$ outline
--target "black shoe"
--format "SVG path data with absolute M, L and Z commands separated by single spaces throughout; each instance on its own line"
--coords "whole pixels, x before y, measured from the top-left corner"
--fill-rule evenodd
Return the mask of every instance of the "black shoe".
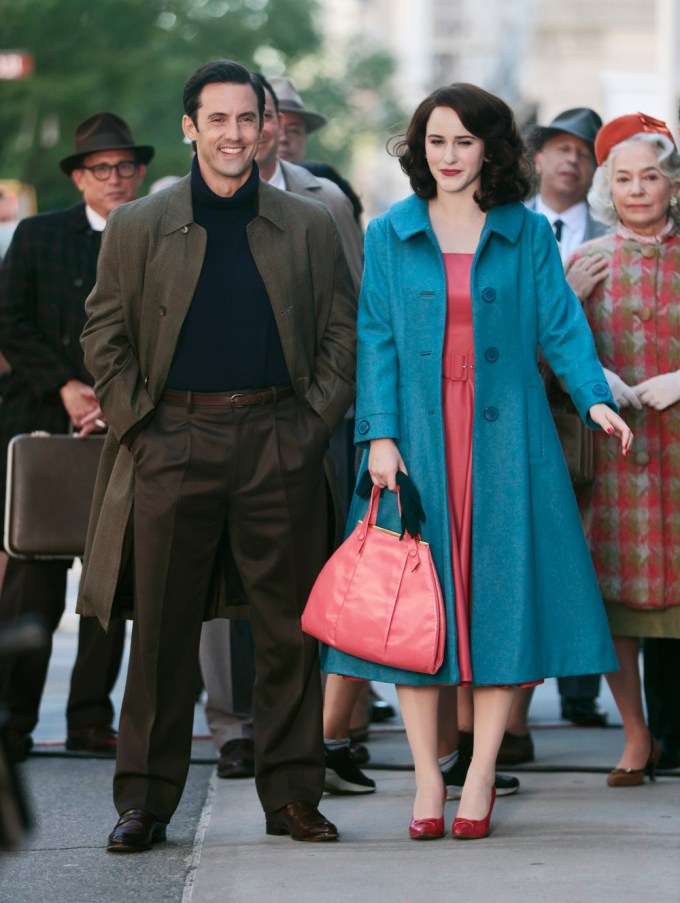
M 16 763 L 24 762 L 27 758 L 33 746 L 33 741 L 30 735 L 18 733 L 8 726 L 5 730 L 3 740 L 5 748 L 6 754 L 11 762 Z
M 368 695 L 370 706 L 370 721 L 374 723 L 380 723 L 394 718 L 396 714 L 394 707 L 375 692 L 371 686 Z
M 239 778 L 250 778 L 255 776 L 254 749 L 254 742 L 248 738 L 239 738 L 227 742 L 220 748 L 220 755 L 217 765 L 217 777 L 228 779 Z
M 367 777 L 352 760 L 349 745 L 330 750 L 327 746 L 324 751 L 326 764 L 325 791 L 334 794 L 363 794 L 375 792 L 376 787 L 375 781 Z
M 368 748 L 362 743 L 356 742 L 350 738 L 350 745 L 349 750 L 351 759 L 355 765 L 360 766 L 366 765 L 370 760 L 370 754 Z
M 78 728 L 69 728 L 65 746 L 66 750 L 100 754 L 115 757 L 117 749 L 117 732 L 109 725 L 92 725 Z
M 460 799 L 471 761 L 470 757 L 459 750 L 459 754 L 455 763 L 448 769 L 442 772 L 447 791 L 447 800 L 453 800 Z M 497 797 L 515 794 L 519 789 L 520 783 L 517 778 L 496 773 L 494 785 Z
M 166 824 L 157 821 L 152 813 L 142 809 L 130 809 L 122 813 L 108 838 L 107 851 L 118 853 L 134 853 L 149 850 L 154 843 L 166 841 Z
M 604 727 L 607 723 L 607 712 L 598 706 L 595 698 L 578 698 L 562 697 L 561 713 L 562 719 L 569 721 L 578 726 L 591 726 Z
M 657 769 L 672 770 L 680 767 L 680 748 L 667 744 L 663 739 L 660 741 L 661 755 L 656 765 Z

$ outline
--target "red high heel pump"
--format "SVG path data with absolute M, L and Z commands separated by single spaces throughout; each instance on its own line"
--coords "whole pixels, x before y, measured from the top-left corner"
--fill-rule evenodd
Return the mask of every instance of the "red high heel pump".
M 444 836 L 445 833 L 444 820 L 443 816 L 439 818 L 428 818 L 418 819 L 412 818 L 409 827 L 409 838 L 416 840 L 423 840 L 438 839 Z M 444 805 L 446 802 L 446 788 L 444 791 Z
M 490 820 L 496 797 L 496 791 L 492 786 L 490 806 L 486 817 L 480 820 L 476 820 L 456 817 L 452 826 L 452 834 L 455 839 L 479 839 L 487 837 L 489 833 Z

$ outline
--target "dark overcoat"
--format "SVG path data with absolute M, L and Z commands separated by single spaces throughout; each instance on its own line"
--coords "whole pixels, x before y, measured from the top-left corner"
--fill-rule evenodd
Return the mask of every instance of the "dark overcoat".
M 206 244 L 206 231 L 193 221 L 189 175 L 166 190 L 117 208 L 108 219 L 95 288 L 85 304 L 89 319 L 82 337 L 86 363 L 95 378 L 95 390 L 110 427 L 102 455 L 93 501 L 78 602 L 79 613 L 97 616 L 104 627 L 127 604 L 124 565 L 130 560 L 133 540 L 130 529 L 134 471 L 132 455 L 119 439 L 151 415 L 162 394 L 182 326 L 201 272 Z M 325 205 L 279 190 L 261 181 L 257 190 L 257 216 L 247 226 L 248 241 L 271 302 L 293 388 L 333 431 L 353 400 L 356 341 L 356 297 L 335 222 Z M 244 614 L 235 606 L 228 607 L 229 550 L 226 536 L 220 562 L 223 566 L 206 605 L 205 616 Z M 329 486 L 333 485 L 330 454 L 325 455 Z
M 516 203 L 489 210 L 470 272 L 474 337 L 475 385 L 472 450 L 472 547 L 471 654 L 473 681 L 478 685 L 503 685 L 537 681 L 547 677 L 604 672 L 617 667 L 605 613 L 574 496 L 537 365 L 539 345 L 555 373 L 564 380 L 578 410 L 590 427 L 589 408 L 599 401 L 615 406 L 595 350 L 592 336 L 577 299 L 565 281 L 558 249 L 546 218 Z M 459 682 L 442 405 L 442 368 L 447 292 L 443 259 L 430 223 L 427 202 L 411 196 L 368 225 L 365 268 L 359 307 L 358 334 L 356 440 L 362 444 L 380 437 L 393 437 L 422 496 L 426 517 L 421 537 L 430 543 L 445 597 L 447 613 L 447 646 L 443 667 L 433 676 L 385 668 L 324 647 L 320 664 L 327 671 L 390 682 L 413 684 L 454 684 Z M 390 530 L 398 529 L 396 502 L 389 492 L 378 521 Z M 367 502 L 355 496 L 347 525 L 350 530 L 365 513 Z
M 101 234 L 92 229 L 86 217 L 84 203 L 67 209 L 26 218 L 18 224 L 0 271 L 0 349 L 12 367 L 0 405 L 0 511 L 4 511 L 5 477 L 8 442 L 17 434 L 40 430 L 56 433 L 67 433 L 70 421 L 59 395 L 59 388 L 72 378 L 92 385 L 92 380 L 84 365 L 79 339 L 86 319 L 85 301 L 95 282 Z

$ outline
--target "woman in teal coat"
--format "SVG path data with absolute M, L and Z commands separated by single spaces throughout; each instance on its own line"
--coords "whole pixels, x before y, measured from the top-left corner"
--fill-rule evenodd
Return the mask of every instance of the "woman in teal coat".
M 617 412 L 580 305 L 565 281 L 559 253 L 547 220 L 521 204 L 529 189 L 526 158 L 511 110 L 499 98 L 471 85 L 459 84 L 435 90 L 417 109 L 397 153 L 415 193 L 369 224 L 358 324 L 356 441 L 366 448 L 359 479 L 367 468 L 374 484 L 394 491 L 397 471 L 407 472 L 420 492 L 426 516 L 421 538 L 430 543 L 446 602 L 447 644 L 443 666 L 434 676 L 392 669 L 323 647 L 322 666 L 329 673 L 397 683 L 400 705 L 415 763 L 417 788 L 409 834 L 415 838 L 442 836 L 444 787 L 437 757 L 437 705 L 440 686 L 464 683 L 473 686 L 475 748 L 453 832 L 456 837 L 486 837 L 494 796 L 494 768 L 515 685 L 538 682 L 551 676 L 609 671 L 617 667 L 603 607 L 566 468 L 537 366 L 539 346 L 589 427 L 618 434 L 625 454 L 633 437 Z M 382 527 L 399 529 L 396 499 L 390 494 L 380 507 Z M 350 530 L 366 512 L 366 501 L 355 494 L 348 523 Z

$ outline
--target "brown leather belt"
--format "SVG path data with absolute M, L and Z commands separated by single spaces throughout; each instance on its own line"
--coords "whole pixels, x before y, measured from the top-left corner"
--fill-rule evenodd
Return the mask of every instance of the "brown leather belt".
M 256 391 L 248 391 L 229 393 L 199 393 L 190 391 L 164 390 L 160 400 L 172 405 L 186 407 L 190 410 L 196 407 L 222 407 L 229 406 L 237 408 L 256 405 L 262 406 L 274 403 L 292 395 L 294 390 L 291 385 L 277 387 Z

